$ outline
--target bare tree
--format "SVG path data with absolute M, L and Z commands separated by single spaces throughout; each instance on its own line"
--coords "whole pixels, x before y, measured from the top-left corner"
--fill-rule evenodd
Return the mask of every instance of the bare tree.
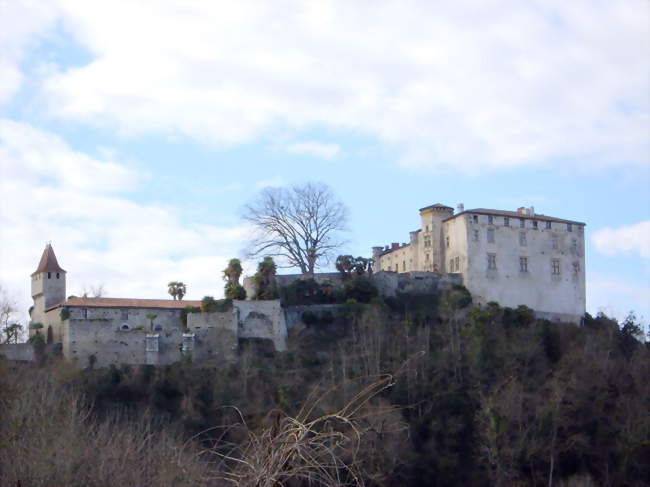
M 265 188 L 255 201 L 244 207 L 243 218 L 254 226 L 255 233 L 247 251 L 248 258 L 267 256 L 279 258 L 280 267 L 297 267 L 305 274 L 313 274 L 314 270 L 322 264 L 327 264 L 333 256 L 334 252 L 344 244 L 340 234 L 346 230 L 347 208 L 337 200 L 328 186 L 321 183 L 308 183 L 302 186 L 294 186 L 290 188 Z
M 16 303 L 11 299 L 6 291 L 0 286 L 0 326 L 3 336 L 0 336 L 0 343 L 18 343 L 22 334 L 23 326 L 16 321 L 16 313 L 17 315 Z
M 104 297 L 108 294 L 103 283 L 95 285 L 84 285 L 82 295 L 85 298 L 91 297 L 92 298 L 99 298 Z

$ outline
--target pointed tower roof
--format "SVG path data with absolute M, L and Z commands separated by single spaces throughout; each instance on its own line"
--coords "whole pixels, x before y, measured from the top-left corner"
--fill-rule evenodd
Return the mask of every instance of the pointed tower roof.
M 44 272 L 61 272 L 65 273 L 66 271 L 59 266 L 56 256 L 50 243 L 48 243 L 44 250 L 37 269 L 32 275 L 33 276 L 36 274 Z

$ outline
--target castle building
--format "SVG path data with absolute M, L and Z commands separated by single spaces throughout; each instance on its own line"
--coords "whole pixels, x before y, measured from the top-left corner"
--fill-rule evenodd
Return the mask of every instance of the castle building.
M 146 364 L 165 365 L 179 360 L 185 355 L 191 355 L 195 361 L 231 361 L 237 353 L 239 340 L 250 338 L 271 340 L 276 350 L 286 350 L 286 328 L 285 317 L 278 300 L 253 302 L 235 301 L 231 309 L 212 313 L 188 312 L 188 307 L 197 311 L 202 301 L 158 299 L 66 297 L 66 271 L 60 267 L 52 247 L 49 243 L 44 250 L 37 268 L 31 276 L 33 306 L 30 310 L 30 337 L 41 333 L 49 345 L 59 345 L 65 358 L 81 366 L 95 365 L 99 367 L 114 364 Z
M 410 243 L 393 243 L 389 246 L 373 248 L 374 270 L 402 273 L 416 271 L 460 274 L 475 303 L 482 304 L 494 301 L 503 306 L 515 307 L 525 305 L 535 310 L 539 315 L 554 319 L 579 322 L 585 312 L 585 278 L 584 233 L 585 223 L 537 214 L 533 208 L 520 208 L 516 211 L 495 210 L 482 208 L 467 210 L 460 204 L 456 213 L 452 208 L 439 203 L 419 209 L 421 228 L 410 233 Z

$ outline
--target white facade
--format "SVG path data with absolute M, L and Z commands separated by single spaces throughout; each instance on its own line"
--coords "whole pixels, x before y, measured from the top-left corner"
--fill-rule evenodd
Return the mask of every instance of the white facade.
M 411 233 L 411 244 L 372 249 L 376 270 L 403 272 L 418 270 L 461 274 L 465 285 L 472 295 L 475 303 L 482 304 L 493 301 L 503 306 L 513 307 L 525 305 L 537 311 L 540 316 L 578 322 L 585 312 L 584 223 L 535 214 L 533 210 L 521 208 L 516 212 L 484 209 L 462 210 L 454 215 L 451 208 L 439 204 L 421 209 L 422 229 Z

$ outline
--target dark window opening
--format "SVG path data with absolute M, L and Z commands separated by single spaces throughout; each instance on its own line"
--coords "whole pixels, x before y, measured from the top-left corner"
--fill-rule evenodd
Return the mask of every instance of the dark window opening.
M 48 279 L 52 278 L 51 277 L 51 272 L 48 272 Z

